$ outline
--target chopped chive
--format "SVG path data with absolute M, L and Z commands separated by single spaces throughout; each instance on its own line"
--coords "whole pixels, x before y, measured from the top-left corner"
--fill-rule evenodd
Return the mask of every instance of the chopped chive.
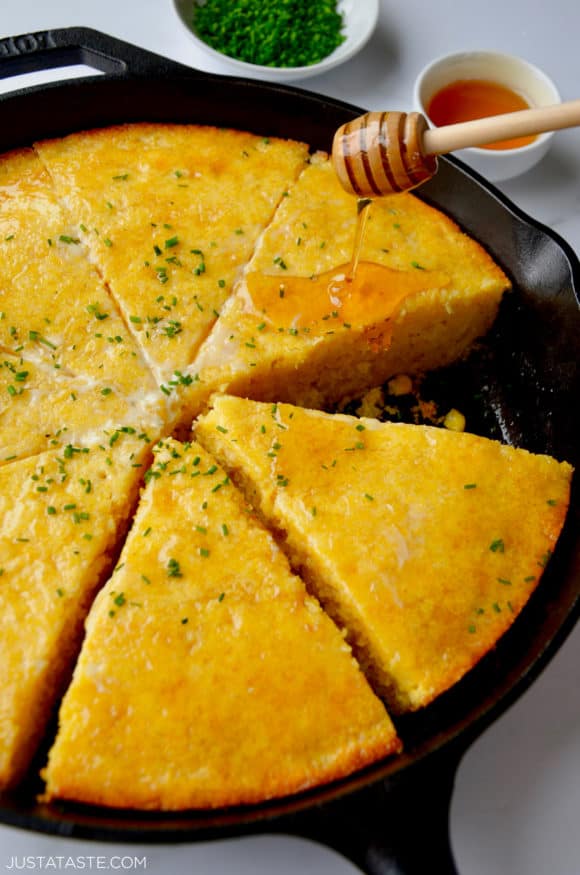
M 179 563 L 175 558 L 170 558 L 167 564 L 167 572 L 169 577 L 179 578 L 183 576 L 180 567 Z

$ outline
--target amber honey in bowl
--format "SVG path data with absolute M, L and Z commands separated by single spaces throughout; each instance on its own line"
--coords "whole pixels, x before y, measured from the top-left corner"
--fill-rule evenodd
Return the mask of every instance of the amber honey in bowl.
M 452 82 L 437 91 L 429 101 L 426 109 L 430 120 L 438 127 L 476 119 L 531 108 L 524 97 L 511 89 L 498 83 L 482 79 L 461 79 Z M 528 145 L 537 139 L 536 135 L 508 139 L 480 147 L 493 150 L 516 149 Z

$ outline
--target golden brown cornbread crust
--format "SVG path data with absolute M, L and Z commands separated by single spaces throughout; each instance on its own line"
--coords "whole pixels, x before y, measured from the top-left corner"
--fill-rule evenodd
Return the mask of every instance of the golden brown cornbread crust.
M 15 510 L 13 482 L 26 494 L 30 525 L 39 543 L 38 590 L 48 645 L 42 656 L 60 677 L 58 684 L 30 673 L 26 705 L 0 699 L 0 787 L 15 783 L 26 768 L 77 652 L 58 624 L 78 629 L 123 539 L 125 520 L 132 512 L 151 444 L 190 424 L 215 390 L 323 406 L 370 387 L 399 370 L 422 371 L 460 358 L 491 325 L 508 280 L 490 257 L 446 218 L 411 195 L 378 204 L 369 225 L 365 256 L 397 272 L 420 272 L 426 286 L 396 314 L 391 348 L 367 342 L 386 328 L 370 315 L 363 331 L 344 330 L 311 338 L 248 308 L 245 272 L 309 274 L 348 260 L 354 231 L 353 202 L 339 189 L 324 155 L 308 158 L 305 144 L 198 126 L 140 124 L 80 133 L 0 156 L 0 461 L 0 528 L 7 525 L 6 557 L 26 555 L 26 534 L 12 532 Z M 374 696 L 331 622 L 289 571 L 273 542 L 267 541 L 280 579 L 291 592 L 263 600 L 247 585 L 237 618 L 249 632 L 242 647 L 233 620 L 223 625 L 234 595 L 224 595 L 232 567 L 268 536 L 252 518 L 235 556 L 216 562 L 214 594 L 200 593 L 202 574 L 184 583 L 177 599 L 167 588 L 170 553 L 163 554 L 160 598 L 139 563 L 140 521 L 151 495 L 165 495 L 161 515 L 169 545 L 180 526 L 205 528 L 176 485 L 181 476 L 179 465 L 168 475 L 153 467 L 122 559 L 99 595 L 88 618 L 86 645 L 61 713 L 61 726 L 48 769 L 48 796 L 115 806 L 171 809 L 236 804 L 294 792 L 333 779 L 400 749 L 400 744 L 380 701 Z M 225 637 L 243 665 L 259 664 L 259 644 L 280 629 L 273 651 L 293 692 L 268 684 L 269 672 L 259 668 L 261 702 L 255 712 L 243 710 L 233 664 L 218 661 Z M 13 678 L 20 683 L 35 647 L 10 635 L 0 643 L 0 665 L 16 667 Z M 52 565 L 65 520 L 81 538 L 78 555 L 64 571 Z M 17 592 L 2 568 L 0 590 L 9 617 L 34 595 L 25 574 Z M 299 659 L 312 643 L 297 621 L 302 615 L 320 645 L 297 679 L 284 661 L 294 649 Z M 54 476 L 47 485 L 36 465 L 68 470 L 79 496 L 59 495 L 73 484 Z M 165 439 L 157 460 L 173 466 L 173 453 L 196 453 Z M 161 671 L 147 693 L 140 680 L 156 657 Z M 207 659 L 206 688 L 199 694 L 198 643 Z M 195 701 L 207 706 L 205 729 L 196 738 Z M 370 658 L 364 668 L 382 690 L 389 686 Z M 234 691 L 228 705 L 210 693 L 220 686 Z M 169 737 L 172 720 L 188 727 L 186 737 Z M 313 715 L 293 720 L 312 693 Z M 232 733 L 222 746 L 213 744 L 225 722 Z M 108 652 L 129 667 L 115 677 Z M 256 729 L 235 737 L 253 712 Z M 25 739 L 24 707 L 35 730 Z M 96 503 L 91 511 L 75 508 L 80 498 Z M 210 749 L 211 771 L 196 756 Z M 110 493 L 93 488 L 102 479 L 110 483 Z M 89 544 L 97 557 L 83 562 Z M 158 708 L 169 692 L 167 715 Z M 124 755 L 138 747 L 138 762 Z M 106 464 L 105 477 L 90 473 Z M 316 665 L 326 682 L 315 682 Z M 95 517 L 102 529 L 86 528 Z
M 410 194 L 379 199 L 372 204 L 360 259 L 388 267 L 394 283 L 410 274 L 423 280 L 422 290 L 407 299 L 392 317 L 392 341 L 385 347 L 381 342 L 386 322 L 362 311 L 360 325 L 341 325 L 330 301 L 323 332 L 310 325 L 295 329 L 293 322 L 269 315 L 268 308 L 253 308 L 246 278 L 254 272 L 272 276 L 274 303 L 286 275 L 315 276 L 350 261 L 355 231 L 355 216 L 352 199 L 341 187 L 327 158 L 317 153 L 290 190 L 258 244 L 244 274 L 189 371 L 197 380 L 191 388 L 191 406 L 196 412 L 214 390 L 261 400 L 286 401 L 306 407 L 330 407 L 340 398 L 360 392 L 362 385 L 377 386 L 395 373 L 419 373 L 446 365 L 463 357 L 490 328 L 509 280 L 486 252 L 462 232 L 453 221 Z M 308 313 L 308 296 L 296 304 L 298 312 Z
M 467 433 L 325 413 L 282 404 L 270 405 L 228 396 L 216 396 L 211 411 L 196 422 L 195 437 L 215 455 L 242 487 L 268 524 L 281 533 L 290 557 L 336 622 L 345 627 L 361 664 L 394 713 L 425 706 L 464 675 L 507 630 L 532 594 L 553 551 L 567 512 L 572 466 Z
M 371 691 L 341 634 L 289 569 L 288 562 L 271 537 L 253 517 L 239 492 L 203 448 L 168 440 L 157 446 L 151 475 L 115 573 L 99 595 L 87 621 L 87 638 L 60 713 L 60 731 L 46 770 L 47 795 L 121 807 L 170 809 L 235 805 L 292 793 L 332 780 L 400 749 L 400 743 L 382 704 Z
M 55 190 L 74 221 L 91 260 L 107 284 L 155 376 L 172 401 L 176 401 L 175 371 L 182 372 L 195 358 L 198 348 L 215 322 L 236 281 L 284 193 L 292 185 L 308 157 L 305 143 L 258 136 L 240 131 L 193 125 L 159 125 L 142 123 L 73 134 L 62 139 L 35 143 L 35 150 L 50 174 Z
M 84 451 L 50 450 L 33 457 L 12 462 L 0 468 L 0 551 L 2 566 L 0 577 L 0 659 L 2 683 L 0 687 L 0 786 L 13 786 L 23 775 L 43 734 L 56 700 L 68 683 L 72 663 L 78 653 L 82 637 L 83 623 L 98 588 L 110 574 L 120 538 L 124 536 L 137 500 L 142 471 L 149 463 L 148 443 L 124 432 L 110 445 L 88 448 Z

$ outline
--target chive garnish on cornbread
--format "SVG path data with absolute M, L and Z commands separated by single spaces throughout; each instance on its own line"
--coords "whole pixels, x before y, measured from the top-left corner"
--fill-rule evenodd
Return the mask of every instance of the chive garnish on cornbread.
M 60 713 L 60 729 L 46 769 L 47 795 L 111 806 L 169 809 L 231 805 L 292 793 L 340 776 L 401 748 L 384 707 L 371 691 L 342 636 L 294 574 L 269 533 L 258 523 L 227 475 L 203 449 L 169 440 L 160 443 L 134 523 L 116 570 L 94 604 L 87 623 L 87 638 Z
M 0 156 L 0 347 L 14 355 L 41 365 L 67 377 L 87 380 L 115 390 L 131 403 L 146 396 L 163 412 L 164 400 L 140 351 L 126 327 L 114 302 L 90 260 L 77 227 L 71 228 L 71 222 L 55 191 L 50 177 L 31 148 Z
M 568 464 L 469 434 L 434 428 L 327 414 L 283 404 L 264 404 L 228 396 L 216 396 L 211 411 L 197 422 L 195 433 L 198 440 L 220 460 L 274 530 L 284 532 L 284 542 L 295 567 L 301 568 L 314 592 L 334 619 L 344 626 L 369 677 L 386 698 L 392 710 L 407 711 L 427 704 L 458 680 L 508 629 L 531 595 L 554 548 L 566 514 L 572 469 Z
M 488 254 L 449 219 L 411 194 L 379 199 L 371 205 L 361 256 L 370 278 L 345 301 L 319 288 L 317 278 L 350 261 L 356 228 L 355 200 L 342 189 L 329 162 L 317 153 L 287 194 L 259 242 L 255 253 L 188 373 L 197 380 L 191 388 L 191 409 L 195 412 L 214 390 L 258 399 L 288 401 L 304 406 L 325 407 L 380 384 L 396 373 L 414 374 L 441 367 L 466 355 L 476 340 L 488 332 L 509 281 Z
M 111 445 L 80 448 L 70 445 L 19 461 L 13 461 L 0 469 L 0 788 L 16 784 L 25 772 L 46 729 L 51 713 L 69 678 L 80 644 L 82 625 L 97 588 L 111 569 L 118 539 L 122 537 L 136 500 L 143 465 L 148 462 L 148 444 L 125 432 Z
M 0 352 L 0 465 L 15 458 L 22 458 L 51 449 L 70 445 L 85 446 L 107 444 L 114 434 L 133 434 L 145 441 L 155 441 L 166 427 L 156 392 L 128 395 L 85 376 L 69 376 L 43 362 L 36 362 Z
M 349 285 L 339 270 L 350 258 L 356 221 L 354 203 L 339 186 L 324 155 L 306 156 L 306 145 L 196 126 L 143 124 L 83 133 L 0 157 L 0 466 L 0 501 L 11 538 L 0 564 L 0 595 L 17 625 L 0 657 L 1 670 L 14 671 L 39 734 L 64 675 L 62 655 L 74 656 L 70 631 L 78 630 L 141 484 L 142 498 L 131 536 L 90 616 L 86 646 L 62 712 L 61 730 L 48 766 L 49 796 L 131 807 L 175 808 L 257 801 L 323 783 L 400 749 L 393 727 L 335 627 L 296 577 L 263 525 L 264 520 L 352 641 L 371 681 L 400 711 L 424 705 L 460 677 L 510 625 L 537 583 L 554 546 L 566 509 L 570 467 L 474 438 L 297 410 L 278 402 L 326 406 L 365 392 L 359 412 L 380 410 L 381 384 L 388 376 L 395 396 L 411 392 L 414 375 L 464 356 L 491 324 L 508 280 L 488 255 L 445 217 L 410 195 L 373 203 L 358 273 Z M 15 700 L 5 708 L 3 781 L 14 783 L 26 767 L 35 742 Z M 267 406 L 223 398 L 199 425 L 199 435 L 247 490 L 254 507 L 244 503 L 227 473 L 207 451 L 177 443 L 216 387 L 270 402 Z M 15 568 L 20 604 L 34 613 L 32 659 L 44 636 L 51 646 L 41 676 L 9 648 L 27 646 L 28 614 L 15 612 L 10 584 Z M 514 525 L 516 497 L 535 511 L 519 532 Z M 464 429 L 464 415 L 453 408 L 443 419 L 447 428 Z M 162 437 L 155 463 L 146 471 L 147 444 Z M 43 479 L 45 459 L 54 461 L 62 480 Z M 47 593 L 68 610 L 42 614 Z M 15 482 L 28 467 L 33 498 Z M 106 484 L 120 463 L 119 493 Z M 440 419 L 419 399 L 420 415 Z M 119 463 L 118 450 L 130 444 L 135 448 Z M 97 551 L 85 568 L 86 543 Z M 81 532 L 81 548 L 67 535 Z M 29 558 L 33 574 L 19 565 Z
M 77 236 L 85 243 L 161 385 L 170 391 L 175 370 L 181 371 L 192 362 L 198 348 L 218 316 L 237 275 L 251 255 L 255 243 L 284 192 L 298 174 L 307 158 L 307 146 L 293 141 L 259 137 L 245 132 L 192 125 L 158 125 L 145 123 L 91 131 L 39 143 L 35 147 L 69 213 Z

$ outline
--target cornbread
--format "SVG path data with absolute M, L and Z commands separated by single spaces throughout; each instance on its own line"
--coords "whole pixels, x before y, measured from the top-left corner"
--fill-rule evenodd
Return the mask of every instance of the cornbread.
M 248 260 L 257 239 L 283 195 L 303 166 L 308 152 L 304 144 L 255 136 L 244 132 L 189 125 L 137 124 L 86 132 L 34 145 L 51 176 L 58 194 L 67 208 L 75 233 L 87 246 L 91 257 L 109 287 L 154 373 L 167 392 L 173 392 L 176 371 L 180 372 L 193 361 L 198 348 L 218 316 L 238 274 Z
M 424 706 L 457 681 L 508 629 L 531 595 L 554 548 L 566 514 L 572 470 L 570 465 L 463 432 L 326 414 L 287 405 L 258 403 L 233 397 L 215 397 L 212 410 L 195 426 L 196 438 L 219 459 L 267 521 L 283 538 L 295 567 L 301 569 L 315 594 L 338 623 L 345 626 L 358 658 L 392 710 L 405 711 Z
M 253 258 L 188 373 L 195 378 L 189 408 L 199 409 L 212 391 L 224 391 L 261 400 L 284 401 L 321 408 L 379 384 L 396 373 L 416 373 L 440 367 L 461 358 L 492 325 L 502 294 L 510 285 L 505 275 L 477 243 L 462 233 L 452 221 L 409 193 L 380 199 L 372 204 L 361 254 L 363 285 L 353 290 L 349 301 L 338 300 L 315 280 L 342 265 L 342 274 L 348 269 L 356 227 L 355 200 L 342 189 L 328 160 L 317 154 L 292 187 L 259 242 Z M 364 283 L 364 270 L 372 270 L 368 282 Z M 304 278 L 297 288 L 295 277 Z
M 130 404 L 146 394 L 162 410 L 163 398 L 139 350 L 96 271 L 88 261 L 87 252 L 79 237 L 77 223 L 72 227 L 54 191 L 51 180 L 32 149 L 24 149 L 0 157 L 0 347 L 29 361 L 36 362 L 68 377 L 77 377 L 97 382 L 122 394 Z
M 0 352 L 0 465 L 17 458 L 21 458 L 53 448 L 69 445 L 86 446 L 107 444 L 113 435 L 124 432 L 154 440 L 163 433 L 165 422 L 157 393 L 129 398 L 109 386 L 105 386 L 89 378 L 68 376 L 46 364 L 38 363 Z
M 98 586 L 112 567 L 117 540 L 123 533 L 136 500 L 142 470 L 136 466 L 147 464 L 148 444 L 124 433 L 111 446 L 81 450 L 72 446 L 48 452 L 0 467 L 0 694 L 0 788 L 16 784 L 27 768 L 45 729 L 53 708 L 65 685 L 80 644 L 83 621 Z
M 48 796 L 111 806 L 171 809 L 234 805 L 291 793 L 333 779 L 401 748 L 382 703 L 372 693 L 342 636 L 294 574 L 269 533 L 256 520 L 227 476 L 201 447 L 165 440 L 156 449 L 156 454 L 133 526 L 114 574 L 99 594 L 89 615 L 85 643 L 60 712 L 60 728 L 45 771 Z
M 130 808 L 172 810 L 255 803 L 331 781 L 402 749 L 380 694 L 394 713 L 420 708 L 457 681 L 502 635 L 530 597 L 558 537 L 568 503 L 571 466 L 449 429 L 466 426 L 461 410 L 448 411 L 445 430 L 397 425 L 292 407 L 326 407 L 363 393 L 361 410 L 380 411 L 385 392 L 404 395 L 417 384 L 416 375 L 458 360 L 489 330 L 509 281 L 479 244 L 465 236 L 452 221 L 410 194 L 372 203 L 357 270 L 350 263 L 357 223 L 355 201 L 342 190 L 325 155 L 309 155 L 305 144 L 210 127 L 143 123 L 74 134 L 0 155 L 0 787 L 16 786 L 28 769 L 64 689 L 58 733 L 45 771 L 47 798 Z M 213 409 L 194 424 L 199 443 L 178 443 L 214 394 Z

